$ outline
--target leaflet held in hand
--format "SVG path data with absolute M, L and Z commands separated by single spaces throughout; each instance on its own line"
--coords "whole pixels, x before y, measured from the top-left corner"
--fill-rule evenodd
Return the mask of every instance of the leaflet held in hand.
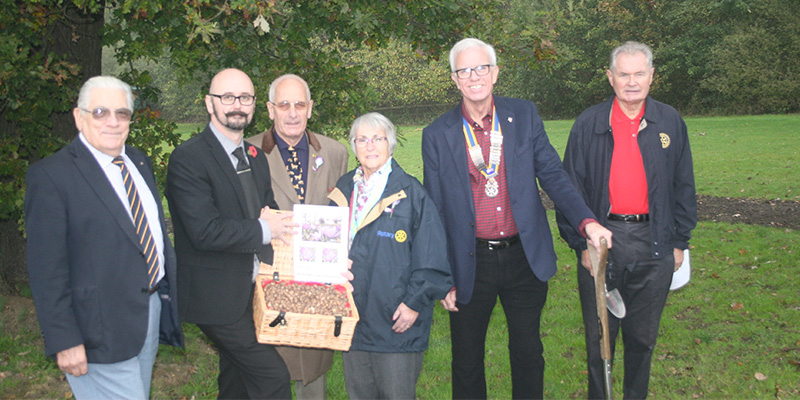
M 295 204 L 293 209 L 294 215 L 293 219 L 295 223 L 299 224 L 300 228 L 293 238 L 293 257 L 294 279 L 300 281 L 340 284 L 347 281 L 341 274 L 347 271 L 348 255 L 349 209 L 344 207 Z

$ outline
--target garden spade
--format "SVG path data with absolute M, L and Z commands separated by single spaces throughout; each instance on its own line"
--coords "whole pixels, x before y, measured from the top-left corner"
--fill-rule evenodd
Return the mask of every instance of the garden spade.
M 610 291 L 608 291 L 604 281 L 604 289 L 606 300 L 607 308 L 616 318 L 621 319 L 625 317 L 626 313 L 626 308 L 624 303 L 618 290 L 615 288 Z
M 596 296 L 597 312 L 599 324 L 601 357 L 603 361 L 605 398 L 608 400 L 612 399 L 612 392 L 611 355 L 607 306 L 607 294 L 605 284 L 608 253 L 607 243 L 605 238 L 601 238 L 601 250 L 598 252 L 591 243 L 588 243 L 588 249 L 591 262 L 594 279 Z

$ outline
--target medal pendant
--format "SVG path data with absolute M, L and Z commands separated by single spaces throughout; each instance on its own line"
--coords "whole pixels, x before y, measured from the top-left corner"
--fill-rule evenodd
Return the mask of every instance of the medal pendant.
M 492 198 L 498 195 L 499 193 L 499 186 L 497 182 L 494 178 L 490 178 L 485 185 L 485 192 L 488 197 Z

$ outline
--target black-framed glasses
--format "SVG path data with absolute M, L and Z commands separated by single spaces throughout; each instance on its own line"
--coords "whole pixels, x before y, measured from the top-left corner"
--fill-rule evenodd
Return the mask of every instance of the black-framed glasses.
M 209 94 L 210 96 L 219 98 L 222 105 L 232 105 L 238 99 L 242 106 L 247 106 L 252 105 L 255 101 L 256 96 L 248 94 L 244 94 L 239 96 L 235 96 L 231 94 L 225 94 L 221 95 L 215 94 Z
M 470 77 L 473 71 L 474 71 L 477 76 L 483 76 L 487 75 L 493 66 L 494 65 L 488 64 L 480 65 L 470 68 L 465 68 L 459 69 L 454 72 L 459 79 L 466 79 Z
M 107 119 L 111 115 L 112 111 L 105 107 L 97 107 L 91 110 L 80 108 L 79 109 L 83 111 L 91 114 L 94 120 L 103 121 Z M 126 122 L 131 120 L 133 112 L 130 110 L 125 108 L 121 108 L 113 111 L 117 119 L 120 121 Z
M 294 108 L 298 111 L 304 111 L 308 106 L 310 102 L 302 101 L 291 102 L 287 101 L 282 101 L 277 103 L 269 102 L 280 111 L 288 111 L 294 104 Z
M 384 141 L 388 141 L 388 138 L 385 136 L 376 136 L 370 139 L 363 137 L 356 138 L 354 141 L 357 147 L 366 147 L 368 143 L 372 143 L 373 145 L 377 146 L 381 145 Z

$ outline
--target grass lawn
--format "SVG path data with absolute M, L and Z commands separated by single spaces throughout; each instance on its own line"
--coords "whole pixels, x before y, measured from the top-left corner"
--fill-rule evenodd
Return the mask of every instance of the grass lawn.
M 651 372 L 651 398 L 788 399 L 800 396 L 800 231 L 740 224 L 700 222 L 692 237 L 692 280 L 686 287 L 671 293 L 663 316 Z M 800 182 L 792 172 L 799 164 L 800 115 L 691 118 L 686 119 L 693 151 L 698 192 L 703 195 L 800 200 Z M 542 331 L 547 365 L 545 375 L 545 397 L 559 399 L 586 397 L 585 345 L 577 290 L 575 257 L 556 233 L 554 241 L 559 258 L 559 272 L 551 279 L 548 300 L 543 314 Z M 42 356 L 42 344 L 31 311 L 11 315 L 4 312 L 0 320 L 0 398 L 65 398 L 68 388 L 54 364 Z M 214 398 L 216 394 L 216 357 L 197 327 L 184 324 L 188 347 L 181 351 L 161 346 L 154 376 L 153 398 Z M 450 355 L 449 324 L 446 312 L 437 305 L 431 338 L 417 392 L 420 399 L 450 398 Z M 502 310 L 498 304 L 488 332 L 486 361 L 489 398 L 511 398 L 506 328 Z M 405 140 L 395 150 L 395 158 L 411 174 L 422 179 L 420 148 L 422 127 L 399 127 Z M 328 398 L 347 399 L 339 353 L 328 376 Z M 545 125 L 554 147 L 562 154 L 572 121 L 547 121 Z M 614 390 L 621 398 L 622 368 L 616 368 Z M 178 125 L 185 136 L 195 131 L 198 125 Z M 0 304 L 6 308 L 14 299 L 0 297 Z M 619 344 L 617 356 L 620 361 L 624 350 Z M 556 232 L 550 211 L 551 229 Z

